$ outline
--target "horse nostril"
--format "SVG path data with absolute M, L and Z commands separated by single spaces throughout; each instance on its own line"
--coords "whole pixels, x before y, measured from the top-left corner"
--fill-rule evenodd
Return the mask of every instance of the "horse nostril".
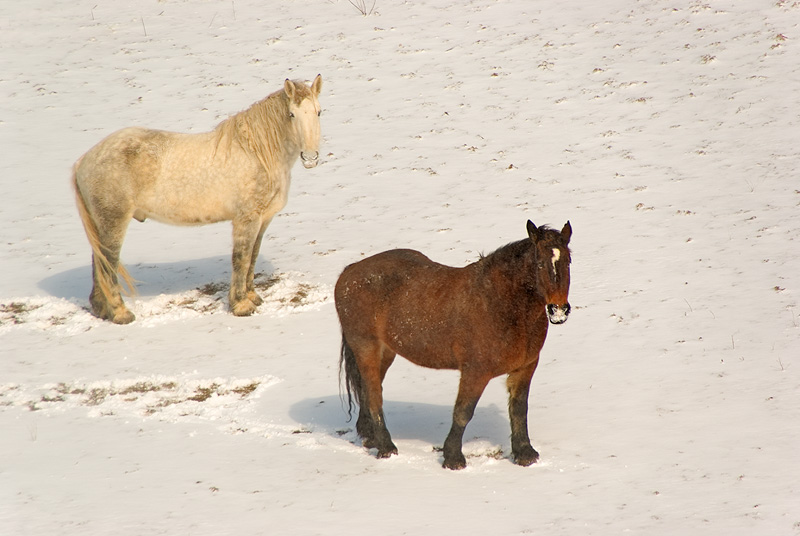
M 560 324 L 565 322 L 571 310 L 571 306 L 567 303 L 563 305 L 547 304 L 546 307 L 547 315 L 551 323 L 556 324 Z

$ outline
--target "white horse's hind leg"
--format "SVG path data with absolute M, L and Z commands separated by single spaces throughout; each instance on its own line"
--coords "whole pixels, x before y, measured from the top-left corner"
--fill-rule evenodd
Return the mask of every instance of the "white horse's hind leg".
M 134 320 L 135 316 L 125 305 L 121 295 L 121 287 L 118 275 L 120 253 L 128 223 L 128 218 L 107 217 L 98 217 L 98 232 L 101 250 L 107 262 L 98 262 L 97 256 L 93 254 L 93 286 L 90 296 L 90 303 L 94 314 L 100 318 L 106 319 L 118 324 L 128 324 Z
M 260 242 L 261 232 L 261 220 L 245 220 L 235 219 L 233 223 L 232 279 L 229 294 L 229 302 L 231 310 L 235 316 L 249 316 L 255 311 L 258 304 L 250 297 L 248 285 L 252 285 L 252 266 L 255 261 L 253 253 L 255 243 Z

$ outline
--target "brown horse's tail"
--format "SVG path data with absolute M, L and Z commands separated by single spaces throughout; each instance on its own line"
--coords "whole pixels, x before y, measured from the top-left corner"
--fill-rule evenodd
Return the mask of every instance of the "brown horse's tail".
M 108 299 L 112 296 L 112 289 L 114 285 L 112 277 L 115 271 L 107 257 L 105 249 L 100 240 L 97 225 L 88 210 L 85 200 L 77 182 L 77 169 L 81 161 L 80 158 L 73 167 L 72 184 L 75 192 L 76 202 L 81 220 L 93 253 L 94 262 L 97 266 L 95 271 L 96 282 L 101 293 Z M 135 293 L 135 281 L 120 261 L 116 269 L 126 286 L 123 290 L 127 296 Z
M 342 337 L 341 352 L 339 364 L 340 382 L 340 392 L 341 390 L 341 381 L 342 373 L 344 373 L 344 381 L 347 393 L 348 413 L 348 421 L 352 419 L 352 415 L 354 407 L 354 402 L 359 405 L 361 404 L 359 393 L 361 392 L 362 380 L 360 372 L 357 365 L 355 356 L 343 333 Z

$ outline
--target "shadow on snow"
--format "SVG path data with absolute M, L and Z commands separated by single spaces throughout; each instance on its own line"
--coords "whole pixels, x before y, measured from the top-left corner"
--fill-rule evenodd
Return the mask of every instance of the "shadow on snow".
M 136 294 L 143 296 L 157 296 L 163 294 L 175 294 L 193 290 L 212 282 L 228 284 L 231 276 L 231 260 L 229 255 L 167 263 L 144 263 L 125 265 L 136 282 Z M 37 286 L 54 297 L 65 299 L 88 299 L 92 283 L 91 264 L 55 274 L 40 281 Z M 258 272 L 271 273 L 275 270 L 272 264 L 259 258 L 256 268 Z
M 417 440 L 430 443 L 434 447 L 441 447 L 452 423 L 452 406 L 416 402 L 384 400 L 384 411 L 386 422 L 393 439 L 406 440 Z M 355 406 L 352 419 L 348 422 L 347 403 L 338 396 L 330 396 L 321 398 L 310 398 L 299 401 L 291 406 L 289 416 L 296 422 L 317 432 L 323 433 L 349 441 L 354 435 L 358 410 Z M 465 434 L 465 440 L 479 437 L 503 445 L 507 444 L 510 431 L 506 409 L 492 404 L 484 407 L 478 406 Z

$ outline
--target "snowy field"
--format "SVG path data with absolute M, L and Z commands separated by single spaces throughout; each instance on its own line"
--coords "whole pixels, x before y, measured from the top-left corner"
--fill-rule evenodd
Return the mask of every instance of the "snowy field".
M 429 0 L 364 2 L 365 17 L 349 0 L 1 1 L 0 26 L 0 535 L 186 535 L 497 534 L 799 535 L 800 521 L 800 1 L 683 1 Z M 525 235 L 526 220 L 558 226 L 572 221 L 572 315 L 564 326 L 552 326 L 533 382 L 529 430 L 542 460 L 528 469 L 512 464 L 504 378 L 492 380 L 465 435 L 466 470 L 444 471 L 439 450 L 448 431 L 458 378 L 456 372 L 425 370 L 398 358 L 385 383 L 387 422 L 400 454 L 384 461 L 363 449 L 338 395 L 339 330 L 332 299 L 332 288 L 343 266 L 384 249 L 409 246 L 457 267 Z M 189 228 L 132 222 L 121 256 L 140 285 L 128 302 L 138 319 L 126 327 L 103 322 L 87 313 L 91 255 L 68 182 L 72 163 L 104 136 L 127 125 L 200 133 L 279 88 L 285 78 L 311 79 L 322 73 L 322 163 L 311 171 L 296 165 L 288 205 L 269 227 L 257 268 L 264 303 L 252 318 L 235 318 L 225 309 L 232 240 L 229 224 Z

